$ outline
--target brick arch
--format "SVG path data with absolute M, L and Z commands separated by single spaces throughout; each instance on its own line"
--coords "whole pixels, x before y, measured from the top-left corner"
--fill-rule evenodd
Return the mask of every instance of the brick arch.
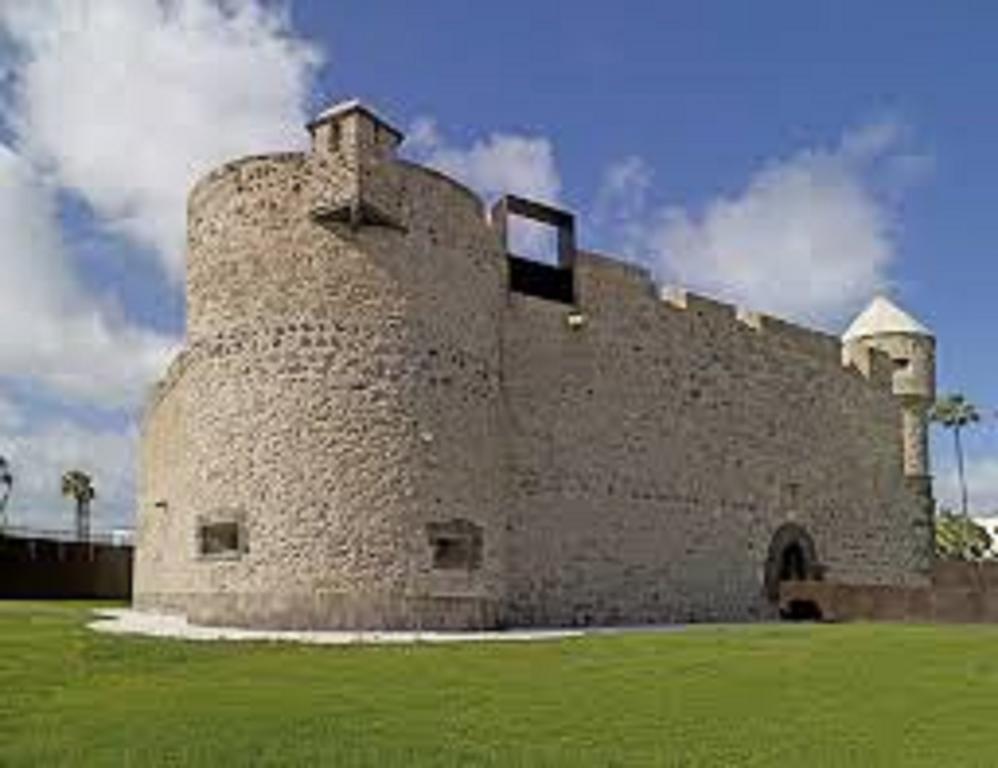
M 774 603 L 779 600 L 779 582 L 788 578 L 800 580 L 819 580 L 822 572 L 813 538 L 804 527 L 796 523 L 785 523 L 776 530 L 771 540 L 765 565 L 764 586 L 767 597 Z M 787 574 L 788 569 L 793 572 Z

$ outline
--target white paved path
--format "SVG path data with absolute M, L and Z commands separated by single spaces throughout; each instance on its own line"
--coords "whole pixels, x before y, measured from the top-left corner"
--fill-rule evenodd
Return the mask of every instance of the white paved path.
M 190 624 L 184 616 L 144 612 L 128 609 L 99 609 L 94 612 L 97 618 L 88 625 L 92 630 L 112 634 L 136 635 L 202 641 L 217 641 L 288 642 L 329 645 L 474 642 L 495 642 L 559 640 L 594 634 L 675 631 L 684 628 L 679 625 L 574 629 L 532 629 L 466 632 L 420 631 L 316 631 L 294 630 L 259 630 L 230 627 L 210 627 Z

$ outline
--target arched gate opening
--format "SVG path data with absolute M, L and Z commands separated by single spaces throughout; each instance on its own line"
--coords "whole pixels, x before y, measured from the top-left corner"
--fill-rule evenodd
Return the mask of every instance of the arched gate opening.
M 822 572 L 813 539 L 805 528 L 795 523 L 786 523 L 776 530 L 772 538 L 769 549 L 765 569 L 765 582 L 764 586 L 768 599 L 775 604 L 780 601 L 780 586 L 781 582 L 819 580 Z M 793 620 L 816 620 L 821 618 L 820 607 L 812 601 L 802 600 L 793 600 L 781 612 L 781 617 Z

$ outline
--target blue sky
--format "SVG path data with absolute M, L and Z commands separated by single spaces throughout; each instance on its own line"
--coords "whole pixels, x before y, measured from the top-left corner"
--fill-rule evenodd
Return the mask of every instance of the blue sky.
M 329 44 L 331 65 L 321 76 L 319 94 L 362 93 L 400 117 L 430 113 L 459 140 L 470 141 L 484 131 L 498 129 L 550 136 L 555 143 L 569 204 L 581 208 L 590 202 L 606 166 L 623 155 L 641 153 L 656 171 L 656 193 L 664 200 L 697 207 L 720 194 L 737 192 L 761 165 L 801 149 L 834 144 L 843 131 L 883 117 L 899 120 L 912 133 L 915 146 L 933 158 L 932 174 L 906 197 L 899 212 L 898 263 L 894 276 L 904 302 L 942 336 L 943 377 L 960 367 L 954 384 L 987 399 L 995 363 L 982 353 L 993 339 L 988 323 L 969 317 L 972 306 L 985 315 L 995 291 L 997 223 L 994 212 L 998 102 L 991 93 L 998 68 L 998 6 L 988 3 L 845 2 L 821 5 L 795 2 L 577 3 L 567 13 L 563 3 L 470 4 L 454 0 L 422 4 L 416 13 L 405 3 L 299 3 L 294 10 L 300 26 Z
M 993 297 L 998 278 L 993 190 L 998 173 L 998 106 L 992 90 L 998 59 L 998 7 L 991 3 L 842 2 L 823 5 L 794 2 L 473 3 L 443 0 L 424 3 L 297 0 L 284 6 L 236 0 L 225 14 L 210 0 L 120 0 L 23 3 L 0 0 L 0 75 L 4 97 L 0 128 L 0 253 L 11 300 L 1 314 L 9 338 L 0 344 L 0 453 L 11 455 L 21 484 L 10 509 L 16 522 L 67 527 L 69 506 L 57 497 L 58 470 L 72 462 L 96 473 L 104 528 L 130 524 L 136 414 L 145 386 L 161 368 L 182 333 L 183 195 L 192 178 L 228 157 L 301 145 L 303 120 L 331 101 L 356 95 L 371 102 L 410 135 L 407 153 L 462 178 L 489 196 L 512 190 L 549 198 L 579 213 L 582 243 L 644 263 L 659 277 L 837 331 L 877 291 L 885 290 L 938 334 L 941 389 L 963 391 L 990 414 L 997 406 Z M 998 512 L 998 420 L 990 418 L 968 439 L 973 498 Z M 934 451 L 940 494 L 952 499 L 952 461 L 947 441 Z

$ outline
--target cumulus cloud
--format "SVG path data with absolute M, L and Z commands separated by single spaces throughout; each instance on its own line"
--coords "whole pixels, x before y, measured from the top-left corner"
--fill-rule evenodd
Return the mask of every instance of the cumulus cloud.
M 495 133 L 466 147 L 454 144 L 443 136 L 432 118 L 419 118 L 412 124 L 407 137 L 406 150 L 415 160 L 455 178 L 476 191 L 490 202 L 506 194 L 514 194 L 538 201 L 557 205 L 560 198 L 562 186 L 552 143 L 548 138 L 501 133 Z M 554 259 L 556 235 L 550 227 L 514 218 L 510 227 L 511 246 L 515 251 L 537 258 Z
M 145 386 L 165 364 L 174 340 L 124 321 L 111 302 L 103 302 L 87 293 L 77 280 L 59 232 L 54 191 L 44 186 L 27 163 L 10 149 L 0 144 L 0 258 L 3 293 L 0 308 L 0 376 L 37 382 L 57 393 L 111 407 L 136 404 Z
M 155 251 L 174 278 L 182 274 L 185 198 L 194 179 L 209 167 L 238 155 L 286 147 L 302 140 L 306 98 L 319 57 L 315 47 L 291 33 L 286 13 L 276 5 L 253 0 L 21 0 L 0 0 L 0 24 L 15 48 L 12 103 L 8 107 L 19 150 L 53 177 L 54 183 L 84 199 L 107 228 Z
M 698 212 L 670 205 L 656 208 L 648 203 L 651 172 L 639 158 L 630 158 L 609 168 L 597 206 L 602 225 L 612 231 L 618 246 L 630 256 L 649 265 L 660 280 L 678 283 L 746 306 L 818 324 L 838 323 L 889 283 L 889 269 L 895 259 L 896 218 L 892 206 L 907 186 L 927 169 L 927 158 L 905 151 L 905 133 L 895 122 L 883 121 L 845 134 L 835 148 L 805 150 L 762 167 L 738 194 L 717 197 Z
M 59 498 L 58 480 L 64 470 L 76 466 L 94 475 L 100 497 L 95 511 L 117 526 L 131 519 L 135 429 L 121 428 L 151 379 L 162 371 L 176 341 L 130 320 L 120 286 L 80 279 L 83 262 L 74 248 L 76 215 L 64 219 L 61 202 L 70 197 L 106 233 L 116 264 L 137 254 L 153 254 L 175 290 L 183 267 L 185 199 L 194 178 L 216 164 L 243 154 L 294 146 L 304 140 L 307 96 L 320 57 L 315 47 L 292 31 L 286 5 L 257 0 L 0 0 L 0 151 L 0 439 L 0 451 L 12 458 L 18 480 L 11 511 L 19 521 L 63 527 L 71 523 L 70 504 Z M 16 398 L 40 388 L 45 396 L 28 409 Z
M 106 530 L 130 526 L 134 513 L 135 433 L 110 429 L 94 429 L 61 420 L 38 428 L 26 428 L 13 433 L 0 431 L 0 454 L 8 458 L 14 478 L 14 486 L 7 512 L 10 524 L 57 530 L 72 530 L 75 523 L 72 501 L 61 497 L 60 478 L 68 469 L 81 469 L 92 477 L 97 494 L 93 507 L 93 529 Z
M 561 180 L 557 168 L 553 145 L 547 138 L 495 133 L 464 148 L 448 142 L 442 135 L 432 119 L 422 118 L 415 121 L 408 134 L 406 147 L 419 161 L 454 177 L 488 198 L 495 198 L 507 193 L 513 193 L 544 202 L 556 203 L 561 193 Z
M 24 423 L 23 415 L 21 410 L 13 400 L 0 391 L 0 434 L 7 432 L 11 432 L 21 429 Z
M 628 256 L 645 259 L 652 224 L 650 220 L 654 213 L 650 208 L 650 197 L 654 176 L 653 171 L 644 159 L 638 156 L 629 156 L 611 164 L 605 171 L 593 210 L 592 221 L 597 231 L 610 239 L 609 245 Z

